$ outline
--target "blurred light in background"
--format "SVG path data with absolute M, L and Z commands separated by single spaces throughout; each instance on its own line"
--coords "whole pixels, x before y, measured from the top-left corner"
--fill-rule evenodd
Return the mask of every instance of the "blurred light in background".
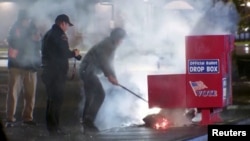
M 5 41 L 8 34 L 9 29 L 10 27 L 16 19 L 16 15 L 18 10 L 18 5 L 14 2 L 4 1 L 0 1 L 0 15 L 1 19 L 0 26 L 0 47 L 4 47 L 6 46 L 6 42 Z
M 14 7 L 15 9 L 15 3 L 13 2 L 8 2 L 4 1 L 6 2 L 0 2 L 0 7 L 1 11 L 6 11 L 13 10 Z
M 247 2 L 246 6 L 247 4 L 247 7 L 250 7 L 250 2 Z
M 244 49 L 246 54 L 249 54 L 249 48 L 248 44 L 245 44 L 245 45 Z
M 96 6 L 96 12 L 100 14 L 98 15 L 102 15 L 102 17 L 109 17 L 106 19 L 109 19 L 109 26 L 110 28 L 114 28 L 114 7 L 113 3 L 108 1 L 104 1 L 104 2 L 97 3 Z
M 190 10 L 194 9 L 188 2 L 181 0 L 176 0 L 171 2 L 170 2 L 165 5 L 164 7 L 165 9 L 174 10 L 178 10 L 176 9 L 181 10 Z

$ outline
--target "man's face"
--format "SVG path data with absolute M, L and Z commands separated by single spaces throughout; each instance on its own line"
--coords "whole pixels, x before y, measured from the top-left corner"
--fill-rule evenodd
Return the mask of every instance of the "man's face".
M 66 22 L 62 22 L 61 25 L 62 30 L 65 32 L 68 30 L 69 24 Z
M 119 39 L 121 40 L 117 40 L 115 44 L 118 46 L 123 42 L 123 39 Z

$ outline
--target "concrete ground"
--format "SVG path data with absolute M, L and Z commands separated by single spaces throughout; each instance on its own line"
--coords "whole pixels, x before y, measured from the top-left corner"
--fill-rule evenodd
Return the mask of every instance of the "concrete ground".
M 45 117 L 46 95 L 44 90 L 44 86 L 39 79 L 38 81 L 37 96 L 35 108 L 34 113 L 34 119 L 37 121 L 38 125 L 34 127 L 27 126 L 21 125 L 21 118 L 22 102 L 20 99 L 18 103 L 16 116 L 18 121 L 14 127 L 10 128 L 3 128 L 9 140 L 10 141 L 81 141 L 86 141 L 90 140 L 97 141 L 116 141 L 120 140 L 125 141 L 131 140 L 138 141 L 166 141 L 166 140 L 170 141 L 193 140 L 203 137 L 199 140 L 206 140 L 207 128 L 206 126 L 196 125 L 191 124 L 189 125 L 178 127 L 173 126 L 165 130 L 157 130 L 149 128 L 144 125 L 137 125 L 120 127 L 104 130 L 97 133 L 82 134 L 79 118 L 80 118 L 78 104 L 81 102 L 80 89 L 81 82 L 77 78 L 73 81 L 68 81 L 66 87 L 66 94 L 65 101 L 62 110 L 61 118 L 61 122 L 65 131 L 70 134 L 66 136 L 54 137 L 49 136 L 45 124 Z M 236 82 L 233 87 L 233 105 L 224 108 L 220 115 L 223 120 L 220 124 L 250 124 L 249 120 L 250 114 L 250 83 L 246 82 Z M 2 69 L 0 73 L 0 85 L 1 83 L 0 91 L 0 116 L 3 120 L 3 124 L 5 121 L 5 108 L 6 90 L 7 74 L 6 70 Z

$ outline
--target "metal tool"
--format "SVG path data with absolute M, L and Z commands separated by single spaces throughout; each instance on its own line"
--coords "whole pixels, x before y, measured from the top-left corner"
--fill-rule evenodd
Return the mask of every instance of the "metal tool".
M 148 103 L 148 101 L 141 97 L 137 94 L 130 90 L 124 86 L 120 84 L 118 84 L 120 87 L 126 90 L 130 93 L 142 100 Z

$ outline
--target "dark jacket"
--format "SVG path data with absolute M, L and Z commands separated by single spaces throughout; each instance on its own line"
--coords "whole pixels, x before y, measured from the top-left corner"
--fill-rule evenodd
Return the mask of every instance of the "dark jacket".
M 88 74 L 90 73 L 99 74 L 103 72 L 105 76 L 109 76 L 111 75 L 115 77 L 116 77 L 115 75 L 113 63 L 115 50 L 116 50 L 117 46 L 115 45 L 110 37 L 106 38 L 104 40 L 97 44 L 92 47 L 87 53 L 81 62 L 79 70 L 80 76 L 82 76 L 85 74 L 89 75 Z
M 22 27 L 20 22 L 16 22 L 11 28 L 7 39 L 8 41 L 9 46 L 9 50 L 12 49 L 14 49 L 18 51 L 18 53 L 16 57 L 14 58 L 10 56 L 8 56 L 8 67 L 11 68 L 19 68 L 33 71 L 37 71 L 39 69 L 40 63 L 40 41 L 36 41 L 32 39 L 32 36 L 37 30 L 35 26 L 31 24 L 30 27 L 26 28 L 27 27 Z
M 56 72 L 61 72 L 66 74 L 68 70 L 69 66 L 69 64 L 68 59 L 74 57 L 75 55 L 74 51 L 71 51 L 69 48 L 68 39 L 65 33 L 64 32 L 58 25 L 54 24 L 50 30 L 44 35 L 42 42 L 42 66 L 44 69 Z

